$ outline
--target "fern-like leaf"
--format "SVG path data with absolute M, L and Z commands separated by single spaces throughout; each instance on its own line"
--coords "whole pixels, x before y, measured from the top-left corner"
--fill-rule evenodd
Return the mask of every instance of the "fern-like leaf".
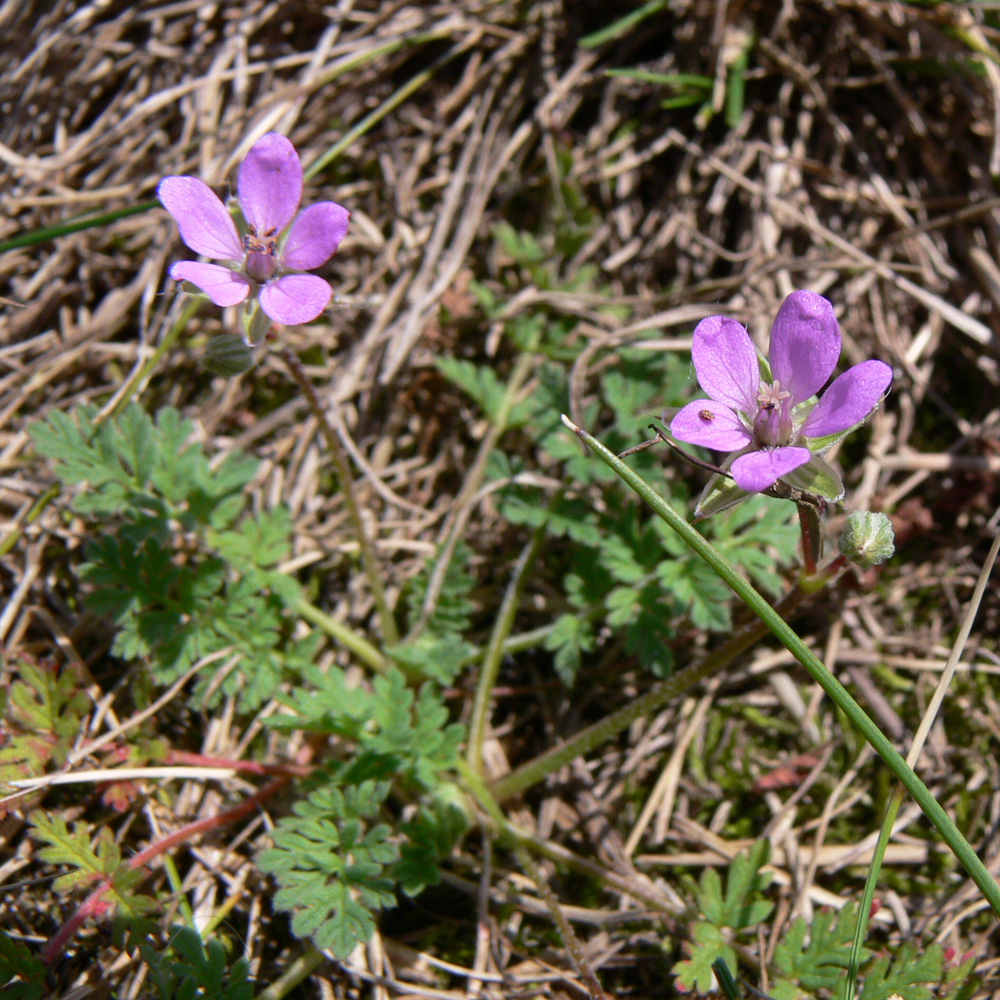
M 273 834 L 273 846 L 258 857 L 261 869 L 273 875 L 280 886 L 274 898 L 275 907 L 292 913 L 292 930 L 299 938 L 310 938 L 318 948 L 329 948 L 338 958 L 346 958 L 358 942 L 366 942 L 374 931 L 374 913 L 395 903 L 394 886 L 385 869 L 397 861 L 400 853 L 385 824 L 371 823 L 389 792 L 389 783 L 369 781 L 344 788 L 323 787 L 293 806 L 294 816 L 280 820 Z

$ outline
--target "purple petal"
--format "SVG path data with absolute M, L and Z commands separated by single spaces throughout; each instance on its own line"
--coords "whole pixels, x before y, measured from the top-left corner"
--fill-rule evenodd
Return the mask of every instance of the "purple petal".
M 297 210 L 302 195 L 303 173 L 300 158 L 288 138 L 275 133 L 267 133 L 255 143 L 240 166 L 237 183 L 239 201 L 248 224 L 254 227 L 259 237 L 273 236 L 285 228 Z
M 282 262 L 284 266 L 300 270 L 312 270 L 324 264 L 333 255 L 346 233 L 350 213 L 344 207 L 332 202 L 320 202 L 309 207 L 298 215 L 292 226 L 282 251 Z
M 892 379 L 892 368 L 879 360 L 869 360 L 854 366 L 839 376 L 824 393 L 803 424 L 800 432 L 807 437 L 823 437 L 845 431 L 864 420 L 887 391 Z
M 734 409 L 752 415 L 757 412 L 760 372 L 756 352 L 745 328 L 735 321 L 724 316 L 711 316 L 701 321 L 693 333 L 692 358 L 700 386 L 714 399 Z
M 720 451 L 734 451 L 742 448 L 751 442 L 752 437 L 734 412 L 724 405 L 713 400 L 695 400 L 681 409 L 670 423 L 670 432 L 679 440 Z
M 773 378 L 780 383 L 780 389 L 791 393 L 791 406 L 807 399 L 819 391 L 833 372 L 840 354 L 841 342 L 839 327 L 830 302 L 814 292 L 802 290 L 794 292 L 787 296 L 779 310 L 771 329 L 769 359 Z
M 730 470 L 738 487 L 751 492 L 760 492 L 772 486 L 780 477 L 805 464 L 810 460 L 811 454 L 808 449 L 796 447 L 783 447 L 768 451 L 754 451 L 733 460 Z
M 248 280 L 241 274 L 219 265 L 190 261 L 182 261 L 174 264 L 170 270 L 170 276 L 176 280 L 185 280 L 194 284 L 210 298 L 213 303 L 221 307 L 231 306 L 243 301 L 249 293 L 250 288 Z
M 328 282 L 314 275 L 288 275 L 266 285 L 260 293 L 260 304 L 266 314 L 274 321 L 286 325 L 295 325 L 308 322 L 319 316 L 326 307 L 332 296 L 332 290 Z
M 217 260 L 243 260 L 243 249 L 231 216 L 215 193 L 201 180 L 188 176 L 168 176 L 160 182 L 157 192 L 160 201 L 177 223 L 182 240 L 191 250 Z

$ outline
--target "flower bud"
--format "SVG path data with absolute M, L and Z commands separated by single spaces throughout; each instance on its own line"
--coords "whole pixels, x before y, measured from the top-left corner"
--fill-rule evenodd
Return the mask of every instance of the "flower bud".
M 242 338 L 234 334 L 221 334 L 210 338 L 203 360 L 204 367 L 214 374 L 231 377 L 242 374 L 252 368 L 255 363 L 254 351 L 246 344 Z
M 866 570 L 887 560 L 894 552 L 894 535 L 890 519 L 885 514 L 865 511 L 854 511 L 848 515 L 846 527 L 839 541 L 839 551 L 849 560 Z

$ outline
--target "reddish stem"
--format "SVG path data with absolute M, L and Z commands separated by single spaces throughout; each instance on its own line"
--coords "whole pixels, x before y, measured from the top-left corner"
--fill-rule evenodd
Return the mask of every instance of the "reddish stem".
M 165 763 L 172 764 L 231 769 L 241 773 L 261 775 L 280 775 L 300 777 L 308 777 L 315 768 L 306 765 L 290 764 L 268 765 L 254 761 L 238 760 L 216 757 L 178 750 L 170 750 L 166 756 Z
M 205 831 L 230 824 L 253 812 L 264 802 L 276 794 L 291 781 L 291 775 L 282 775 L 230 810 L 185 826 L 130 858 L 127 863 L 128 869 L 138 869 L 157 856 Z M 111 907 L 111 902 L 105 898 L 112 887 L 112 875 L 100 878 L 101 886 L 90 894 L 69 920 L 59 930 L 42 951 L 40 956 L 42 963 L 52 965 L 64 951 L 87 918 L 103 916 Z

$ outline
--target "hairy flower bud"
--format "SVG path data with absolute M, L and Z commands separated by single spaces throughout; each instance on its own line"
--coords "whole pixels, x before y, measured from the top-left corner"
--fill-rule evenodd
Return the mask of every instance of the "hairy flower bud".
M 849 514 L 845 529 L 839 541 L 839 550 L 849 560 L 866 570 L 885 561 L 894 554 L 894 535 L 890 519 L 883 513 L 856 511 Z

